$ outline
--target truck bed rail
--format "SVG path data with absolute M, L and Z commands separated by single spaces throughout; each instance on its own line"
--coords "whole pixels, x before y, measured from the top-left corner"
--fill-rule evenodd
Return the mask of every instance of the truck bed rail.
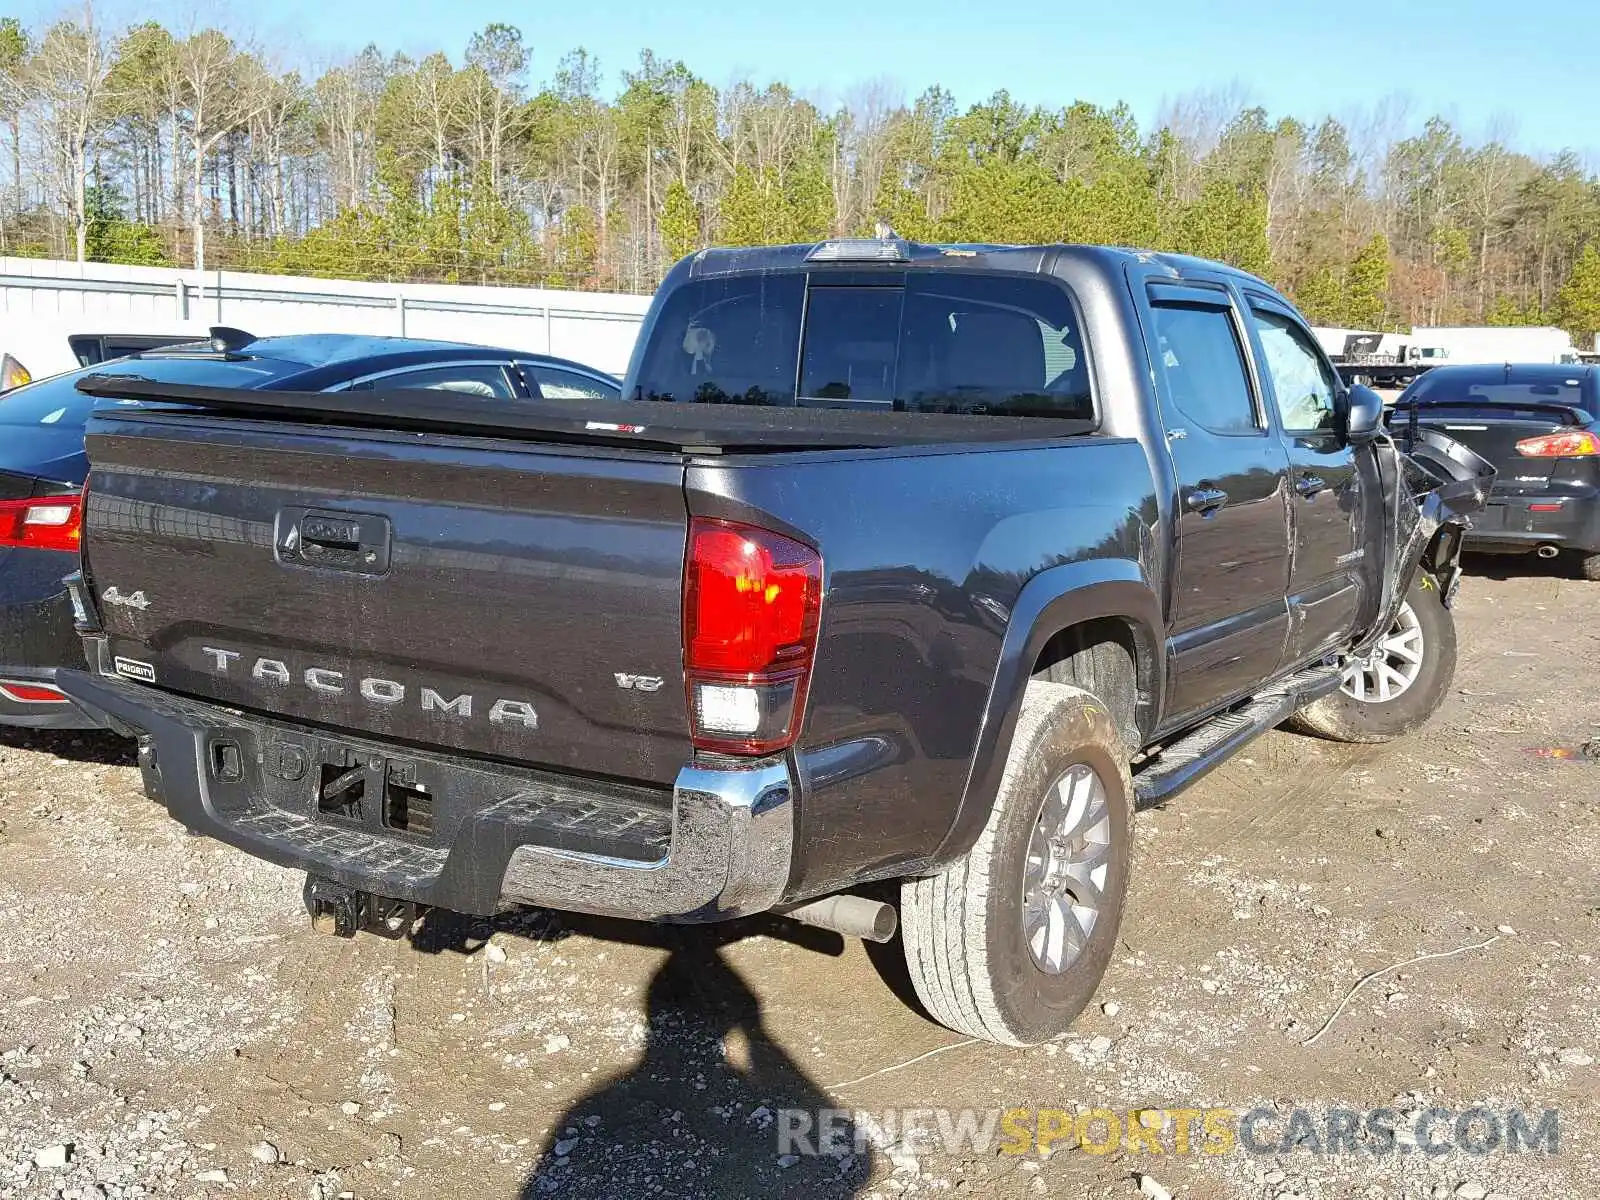
M 96 398 L 176 405 L 213 414 L 388 429 L 709 454 L 716 453 L 866 448 L 935 444 L 1049 440 L 1093 432 L 1094 422 L 1079 419 L 851 410 L 807 407 L 623 402 L 608 400 L 494 400 L 437 389 L 397 389 L 316 393 L 254 390 L 162 383 L 136 376 L 91 374 L 77 381 L 78 390 Z M 117 418 L 116 408 L 97 411 L 96 417 Z

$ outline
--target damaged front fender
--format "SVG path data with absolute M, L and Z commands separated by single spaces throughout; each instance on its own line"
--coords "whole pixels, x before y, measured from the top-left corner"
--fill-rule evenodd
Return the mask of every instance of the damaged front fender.
M 1358 655 L 1367 651 L 1392 625 L 1420 565 L 1437 580 L 1445 607 L 1450 606 L 1460 579 L 1459 559 L 1465 531 L 1470 527 L 1472 515 L 1484 509 L 1497 473 L 1493 465 L 1461 443 L 1434 430 L 1410 428 L 1400 440 L 1387 436 L 1374 444 L 1389 514 L 1383 598 L 1375 624 L 1355 650 Z

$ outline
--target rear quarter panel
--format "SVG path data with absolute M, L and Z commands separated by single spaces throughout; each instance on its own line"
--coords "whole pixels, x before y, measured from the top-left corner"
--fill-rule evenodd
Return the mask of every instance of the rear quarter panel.
M 686 481 L 691 513 L 752 522 L 793 534 L 821 548 L 824 557 L 825 598 L 818 652 L 797 759 L 803 794 L 791 894 L 814 894 L 865 879 L 905 874 L 928 862 L 945 840 L 967 791 L 1013 612 L 1028 580 L 1063 564 L 1097 561 L 1123 564 L 1114 574 L 1144 580 L 1153 572 L 1156 505 L 1146 453 L 1137 440 L 1097 436 L 1050 443 L 800 456 L 690 465 Z

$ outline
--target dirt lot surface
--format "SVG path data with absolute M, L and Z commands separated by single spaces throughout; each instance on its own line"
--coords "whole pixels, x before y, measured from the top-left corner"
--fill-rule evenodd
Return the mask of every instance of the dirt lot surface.
M 8 734 L 0 747 L 0 1196 L 515 1197 L 519 1196 L 1140 1196 L 1199 1197 L 1600 1197 L 1600 840 L 1600 763 L 1536 755 L 1537 748 L 1576 747 L 1600 733 L 1600 588 L 1519 567 L 1469 575 L 1458 607 L 1462 663 L 1446 708 L 1428 729 L 1389 747 L 1342 747 L 1275 732 L 1165 809 L 1140 815 L 1130 922 L 1097 1003 L 1064 1042 L 1024 1052 L 961 1041 L 906 1005 L 898 945 L 872 949 L 768 921 L 715 930 L 662 931 L 539 914 L 500 923 L 486 947 L 464 953 L 458 928 L 431 929 L 421 945 L 314 937 L 303 916 L 298 877 L 184 832 L 142 796 L 125 749 L 112 739 Z M 1093 1153 L 1064 1139 L 1047 1158 L 987 1146 L 897 1143 L 892 1109 L 1269 1109 L 1268 1146 L 1289 1127 L 1291 1108 L 1469 1109 L 1559 1110 L 1559 1153 L 1310 1153 L 1174 1154 L 1169 1116 L 1164 1151 Z M 779 1158 L 777 1110 L 830 1106 L 859 1110 L 838 1156 Z M 1319 1041 L 1303 1046 L 1364 974 L 1417 956 L 1482 947 L 1396 969 L 1364 986 Z

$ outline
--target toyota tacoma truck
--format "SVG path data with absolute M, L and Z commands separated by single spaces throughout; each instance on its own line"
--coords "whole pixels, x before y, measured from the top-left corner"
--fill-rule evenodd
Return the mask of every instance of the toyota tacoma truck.
M 1492 483 L 1492 468 L 1435 431 L 1389 434 L 1375 393 L 1345 387 L 1293 306 L 1261 280 L 1200 259 L 1091 247 L 928 246 L 881 239 L 697 253 L 671 270 L 642 328 L 620 400 L 483 404 L 470 397 L 377 388 L 306 396 L 92 376 L 78 386 L 109 399 L 89 424 L 82 572 L 71 584 L 89 669 L 62 677 L 73 699 L 136 739 L 147 788 L 185 826 L 307 875 L 306 902 L 319 929 L 403 934 L 425 907 L 485 915 L 524 905 L 666 922 L 711 922 L 769 911 L 882 941 L 901 931 L 911 977 L 929 1013 L 955 1030 L 1007 1044 L 1058 1037 L 1091 998 L 1113 952 L 1127 894 L 1134 809 L 1169 798 L 1262 732 L 1286 721 L 1335 740 L 1384 741 L 1425 722 L 1447 693 L 1457 652 L 1450 611 L 1462 529 Z M 899 910 L 860 889 L 897 880 Z

